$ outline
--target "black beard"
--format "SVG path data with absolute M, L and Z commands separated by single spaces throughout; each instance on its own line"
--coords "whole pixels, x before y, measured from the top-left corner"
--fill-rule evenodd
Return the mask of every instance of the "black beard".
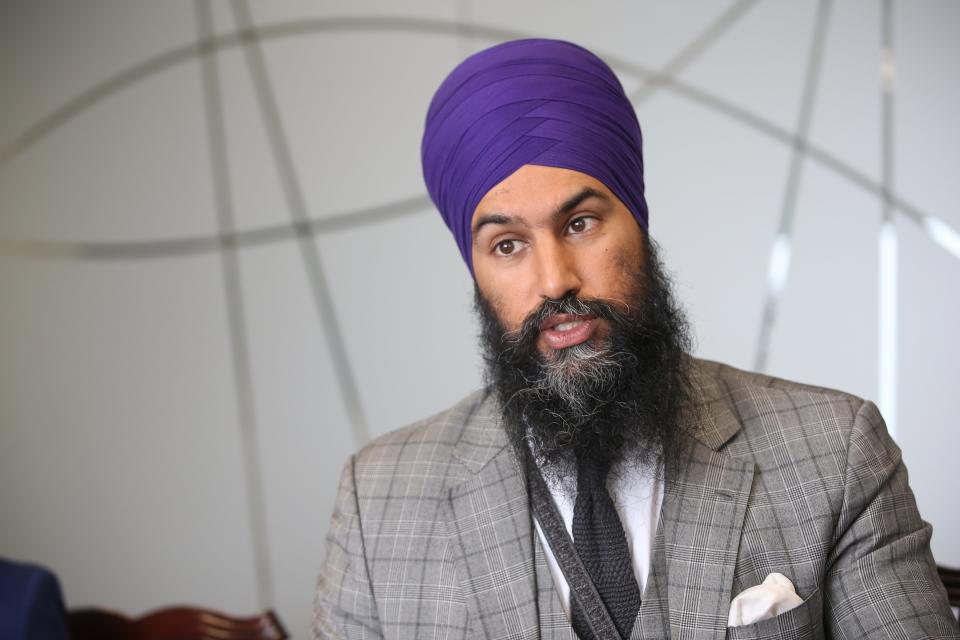
M 523 457 L 532 448 L 547 480 L 565 490 L 573 490 L 565 480 L 573 477 L 577 460 L 615 474 L 628 468 L 642 468 L 658 475 L 672 472 L 682 459 L 686 433 L 692 424 L 688 410 L 692 408 L 687 354 L 691 344 L 687 320 L 673 297 L 669 280 L 660 265 L 655 242 L 648 241 L 646 266 L 636 275 L 626 303 L 593 299 L 581 299 L 572 294 L 556 300 L 547 300 L 527 317 L 518 331 L 506 331 L 492 306 L 475 286 L 475 304 L 481 323 L 481 344 L 486 365 L 485 381 L 499 403 L 505 429 L 517 455 Z M 606 320 L 610 330 L 604 338 L 593 337 L 578 345 L 541 354 L 536 346 L 542 321 L 556 313 L 590 314 Z

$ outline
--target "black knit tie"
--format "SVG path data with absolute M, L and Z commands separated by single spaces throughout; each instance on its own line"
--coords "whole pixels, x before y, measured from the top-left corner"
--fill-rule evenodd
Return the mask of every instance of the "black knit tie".
M 629 637 L 641 604 L 641 593 L 636 580 L 623 526 L 605 484 L 606 470 L 578 462 L 577 490 L 572 527 L 575 548 L 619 632 L 624 639 Z M 583 613 L 573 600 L 571 609 L 573 626 L 580 638 L 591 638 Z

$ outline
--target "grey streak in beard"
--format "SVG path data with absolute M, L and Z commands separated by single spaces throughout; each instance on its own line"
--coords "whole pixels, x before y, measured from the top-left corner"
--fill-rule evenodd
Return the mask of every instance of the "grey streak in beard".
M 545 400 L 549 397 L 554 403 L 561 402 L 563 410 L 549 411 L 556 427 L 555 436 L 561 441 L 573 439 L 578 427 L 597 414 L 606 403 L 605 399 L 620 382 L 626 369 L 637 364 L 637 358 L 627 350 L 614 348 L 609 339 L 592 340 L 544 355 L 534 377 L 524 377 L 528 386 L 518 392 L 511 400 L 516 401 Z M 568 314 L 580 316 L 596 315 L 596 308 L 579 299 L 570 297 L 555 301 L 549 301 L 518 329 L 503 334 L 504 352 L 500 356 L 509 355 L 522 345 L 534 342 L 544 319 L 555 314 Z M 620 321 L 629 315 L 629 307 L 623 305 L 626 312 L 622 314 L 612 306 L 607 307 L 605 315 Z M 533 443 L 537 448 L 544 443 Z

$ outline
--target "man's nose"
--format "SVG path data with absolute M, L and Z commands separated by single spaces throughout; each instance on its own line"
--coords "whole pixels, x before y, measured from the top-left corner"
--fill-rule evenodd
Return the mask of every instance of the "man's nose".
M 538 253 L 539 285 L 539 294 L 544 298 L 557 300 L 569 293 L 578 293 L 582 284 L 575 257 L 569 249 L 559 242 L 547 241 L 540 244 Z

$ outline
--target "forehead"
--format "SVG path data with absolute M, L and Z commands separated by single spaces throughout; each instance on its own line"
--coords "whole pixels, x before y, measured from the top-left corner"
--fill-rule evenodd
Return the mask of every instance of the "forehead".
M 590 175 L 570 169 L 535 165 L 523 165 L 508 177 L 489 190 L 479 202 L 473 214 L 474 222 L 477 217 L 494 211 L 519 215 L 525 213 L 531 214 L 554 210 L 556 206 L 575 192 L 589 187 L 613 197 L 605 185 Z

